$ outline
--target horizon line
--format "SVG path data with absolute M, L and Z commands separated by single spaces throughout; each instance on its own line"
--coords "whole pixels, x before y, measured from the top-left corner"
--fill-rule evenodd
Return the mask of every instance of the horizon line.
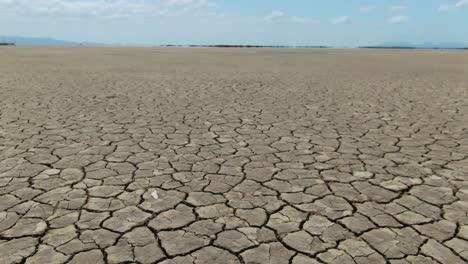
M 414 50 L 468 50 L 468 45 L 465 47 L 418 47 L 417 45 L 411 46 L 396 46 L 376 45 L 354 46 L 345 46 L 341 47 L 339 46 L 317 45 L 269 45 L 247 44 L 164 44 L 156 45 L 134 44 L 118 44 L 116 43 L 112 44 L 96 43 L 84 42 L 82 43 L 70 41 L 70 44 L 19 44 L 12 42 L 0 42 L 0 46 L 36 47 L 113 47 L 158 48 L 232 48 L 262 48 L 285 49 L 359 49 L 391 49 Z

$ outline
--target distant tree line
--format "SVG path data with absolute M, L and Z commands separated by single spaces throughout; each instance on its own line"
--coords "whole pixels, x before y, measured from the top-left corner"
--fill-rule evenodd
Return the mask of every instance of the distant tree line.
M 296 46 L 276 45 L 233 45 L 227 44 L 207 45 L 179 45 L 170 44 L 166 45 L 161 45 L 161 47 L 185 47 L 198 48 L 202 47 L 213 48 L 330 48 L 332 47 L 326 46 Z
M 0 41 L 0 46 L 14 46 L 15 44 L 15 43 L 1 42 Z
M 416 49 L 416 47 L 402 46 L 363 46 L 358 48 L 365 49 Z
M 434 47 L 430 48 L 422 47 L 401 46 L 363 46 L 358 48 L 365 49 L 408 49 L 412 50 L 417 49 L 436 50 L 442 49 L 445 50 L 464 50 L 468 49 L 468 47 L 464 48 L 446 48 Z

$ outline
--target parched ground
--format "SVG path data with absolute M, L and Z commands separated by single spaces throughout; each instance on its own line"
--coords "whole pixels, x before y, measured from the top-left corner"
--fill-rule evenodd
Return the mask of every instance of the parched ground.
M 363 263 L 466 263 L 468 255 L 468 52 L 450 51 L 291 50 L 70 48 L 33 48 L 5 47 L 0 49 L 0 263 L 197 263 L 273 263 Z

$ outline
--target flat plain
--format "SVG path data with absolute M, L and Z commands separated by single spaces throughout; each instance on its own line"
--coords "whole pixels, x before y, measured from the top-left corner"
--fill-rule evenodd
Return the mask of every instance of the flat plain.
M 352 50 L 324 49 L 174 49 L 140 48 L 54 48 L 0 47 L 0 263 L 220 263 L 224 264 L 245 263 L 309 264 L 318 263 L 467 263 L 468 252 L 468 52 L 456 51 Z

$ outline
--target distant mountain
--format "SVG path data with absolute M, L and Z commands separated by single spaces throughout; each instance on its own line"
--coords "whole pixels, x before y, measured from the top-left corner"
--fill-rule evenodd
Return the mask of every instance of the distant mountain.
M 411 43 L 403 42 L 388 42 L 372 47 L 393 48 L 404 48 L 425 49 L 463 49 L 467 47 L 468 47 L 468 45 L 467 44 L 459 43 L 434 43 L 428 42 L 420 44 Z
M 59 40 L 51 38 L 33 37 L 8 36 L 0 36 L 0 42 L 7 43 L 13 43 L 18 46 L 108 46 L 107 44 L 88 42 L 78 42 Z

